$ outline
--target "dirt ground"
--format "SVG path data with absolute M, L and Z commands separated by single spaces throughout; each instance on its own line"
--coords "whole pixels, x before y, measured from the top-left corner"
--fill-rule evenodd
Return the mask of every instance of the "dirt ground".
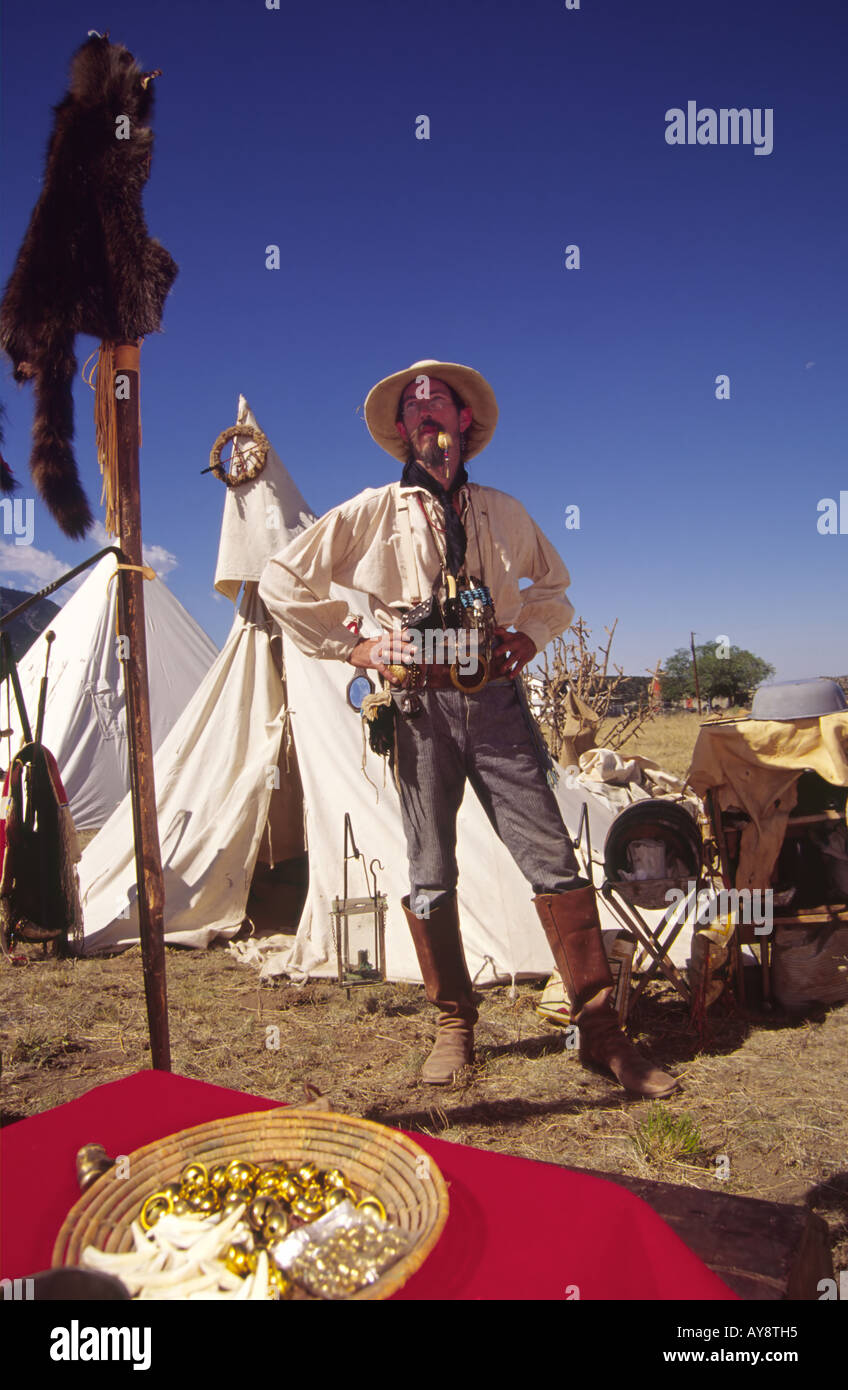
M 290 1102 L 303 1101 L 305 1083 L 315 1086 L 340 1111 L 483 1148 L 569 1166 L 637 1176 L 809 1206 L 827 1221 L 832 1237 L 835 1270 L 848 1266 L 848 1007 L 819 1011 L 801 1019 L 755 1011 L 747 1019 L 721 1000 L 711 1011 L 700 1043 L 683 1003 L 667 983 L 649 986 L 634 1017 L 634 1035 L 656 1061 L 682 1078 L 682 1091 L 654 1105 L 628 1097 L 615 1082 L 584 1070 L 565 1045 L 566 1037 L 535 1014 L 541 986 L 496 987 L 483 992 L 477 1037 L 479 1061 L 469 1075 L 449 1089 L 425 1087 L 415 1077 L 432 1041 L 433 1013 L 419 986 L 259 983 L 257 974 L 222 947 L 203 952 L 171 947 L 166 953 L 173 1070 L 190 1077 Z M 2 1120 L 4 1124 L 72 1099 L 93 1087 L 150 1065 L 139 948 L 111 958 L 61 961 L 41 958 L 41 947 L 28 947 L 29 964 L 0 966 L 0 1045 L 3 1057 Z

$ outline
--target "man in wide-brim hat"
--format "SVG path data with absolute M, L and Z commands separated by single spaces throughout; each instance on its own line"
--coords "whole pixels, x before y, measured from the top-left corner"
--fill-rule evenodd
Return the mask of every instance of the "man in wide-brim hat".
M 387 683 L 384 698 L 394 709 L 397 777 L 410 866 L 410 894 L 403 902 L 429 1000 L 438 1008 L 437 1041 L 423 1069 L 422 1080 L 445 1085 L 473 1058 L 473 1030 L 478 1013 L 462 946 L 457 906 L 456 818 L 468 779 L 495 830 L 532 886 L 534 902 L 570 998 L 581 1041 L 581 1061 L 606 1067 L 633 1093 L 652 1097 L 666 1095 L 678 1083 L 643 1058 L 621 1031 L 611 1001 L 613 982 L 605 954 L 593 887 L 581 873 L 543 764 L 545 756 L 516 687 L 516 676 L 533 656 L 567 628 L 575 612 L 565 595 L 570 579 L 562 560 L 519 502 L 501 491 L 469 482 L 465 464 L 485 448 L 495 431 L 499 410 L 491 386 L 478 372 L 458 364 L 425 359 L 378 382 L 365 400 L 365 423 L 376 442 L 404 465 L 401 481 L 363 492 L 325 515 L 268 562 L 259 591 L 271 614 L 306 654 L 377 670 Z M 405 621 L 430 604 L 436 623 L 478 600 L 476 612 L 489 612 L 495 645 L 466 681 L 453 666 L 426 659 Z M 332 583 L 366 592 L 386 631 L 380 637 L 363 640 L 346 626 L 347 605 L 329 596 Z

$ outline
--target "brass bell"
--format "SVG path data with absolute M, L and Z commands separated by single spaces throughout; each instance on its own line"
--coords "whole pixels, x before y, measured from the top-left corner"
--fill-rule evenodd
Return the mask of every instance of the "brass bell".
M 298 1168 L 296 1174 L 297 1180 L 304 1186 L 314 1181 L 318 1173 L 318 1166 L 313 1162 L 307 1162 Z
M 344 1187 L 338 1186 L 331 1189 L 325 1193 L 324 1200 L 325 1209 L 328 1211 L 334 1208 L 350 1198 L 351 1194 Z
M 256 1263 L 256 1252 L 249 1251 L 244 1244 L 233 1244 L 228 1247 L 225 1258 L 226 1268 L 232 1273 L 242 1278 L 247 1276 Z M 251 1256 L 254 1257 L 251 1265 Z
M 218 1164 L 211 1168 L 209 1172 L 209 1185 L 218 1191 L 223 1192 L 229 1185 L 229 1179 L 226 1166 L 222 1164 Z
M 310 1201 L 306 1197 L 302 1197 L 293 1203 L 292 1208 L 292 1212 L 302 1220 L 308 1222 L 323 1214 L 324 1208 L 323 1200 L 319 1202 Z
M 206 1166 L 200 1163 L 194 1162 L 185 1166 L 180 1174 L 180 1178 L 183 1188 L 205 1188 L 210 1184 Z
M 272 1262 L 269 1262 L 269 1270 L 268 1274 L 269 1286 L 275 1291 L 277 1298 L 287 1298 L 291 1297 L 293 1290 L 291 1282 L 280 1268 Z
M 222 1214 L 225 1216 L 230 1214 L 238 1208 L 245 1205 L 245 1194 L 231 1188 L 223 1197 L 221 1207 Z
M 261 1230 L 267 1218 L 275 1211 L 279 1210 L 273 1196 L 264 1193 L 254 1198 L 247 1211 L 247 1219 L 252 1228 L 257 1231 Z
M 346 1177 L 340 1170 L 333 1168 L 322 1173 L 322 1181 L 327 1189 L 342 1187 L 346 1185 L 347 1181 Z
M 290 1223 L 288 1213 L 278 1206 L 273 1211 L 269 1213 L 264 1222 L 261 1233 L 263 1241 L 270 1246 L 283 1238 L 288 1232 Z
M 241 1160 L 233 1160 L 227 1167 L 227 1176 L 232 1187 L 242 1191 L 252 1186 L 259 1172 L 257 1166 Z
M 76 1172 L 78 1184 L 81 1192 L 86 1191 L 88 1187 L 113 1165 L 113 1161 L 108 1156 L 102 1145 L 93 1143 L 80 1148 L 76 1156 Z
M 194 1209 L 199 1213 L 205 1216 L 218 1213 L 221 1209 L 221 1199 L 218 1193 L 210 1187 L 200 1191 L 198 1202 Z
M 300 1184 L 289 1176 L 288 1178 L 282 1179 L 279 1185 L 279 1195 L 287 1202 L 292 1203 L 298 1200 L 302 1195 L 302 1189 Z
M 386 1209 L 380 1200 L 374 1196 L 367 1196 L 357 1203 L 357 1210 L 370 1211 L 374 1211 L 383 1221 L 387 1220 Z
M 276 1194 L 279 1190 L 281 1180 L 281 1176 L 274 1172 L 269 1170 L 263 1170 L 258 1176 L 255 1183 L 255 1191 L 257 1196 L 269 1194 Z
M 149 1196 L 143 1204 L 139 1218 L 139 1222 L 143 1230 L 148 1231 L 163 1214 L 170 1213 L 173 1209 L 174 1200 L 172 1194 L 159 1191 Z

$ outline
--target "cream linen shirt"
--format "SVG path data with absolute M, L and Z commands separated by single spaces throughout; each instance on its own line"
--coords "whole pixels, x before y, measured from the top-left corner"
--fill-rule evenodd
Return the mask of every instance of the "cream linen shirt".
M 430 596 L 441 571 L 443 546 L 441 507 L 426 489 L 393 483 L 378 489 L 367 489 L 326 514 L 267 562 L 258 591 L 272 616 L 308 657 L 346 659 L 362 639 L 343 626 L 350 615 L 349 601 L 331 597 L 331 584 L 366 592 L 374 614 L 387 630 L 415 603 Z M 461 489 L 467 538 L 466 570 L 490 587 L 498 624 L 526 633 L 540 651 L 567 628 L 575 612 L 564 592 L 570 583 L 568 571 L 554 548 L 517 500 L 499 490 L 471 483 Z M 521 579 L 532 581 L 520 589 Z

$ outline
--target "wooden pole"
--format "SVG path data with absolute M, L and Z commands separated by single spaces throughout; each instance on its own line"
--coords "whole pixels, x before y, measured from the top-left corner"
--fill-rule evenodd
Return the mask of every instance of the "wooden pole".
M 144 580 L 139 570 L 119 570 L 119 625 L 122 641 L 118 644 L 125 678 L 131 795 L 134 835 L 139 924 L 152 1062 L 153 1068 L 171 1071 L 164 943 L 164 890 L 157 822 L 149 700 L 143 588 Z M 139 474 L 139 422 L 140 344 L 133 342 L 115 344 L 115 371 L 111 387 L 116 410 L 118 495 L 117 500 L 121 546 L 130 565 L 142 566 L 141 516 Z
M 695 690 L 699 716 L 702 713 L 698 671 L 696 654 L 694 640 L 694 632 L 690 632 L 690 637 L 694 675 Z

